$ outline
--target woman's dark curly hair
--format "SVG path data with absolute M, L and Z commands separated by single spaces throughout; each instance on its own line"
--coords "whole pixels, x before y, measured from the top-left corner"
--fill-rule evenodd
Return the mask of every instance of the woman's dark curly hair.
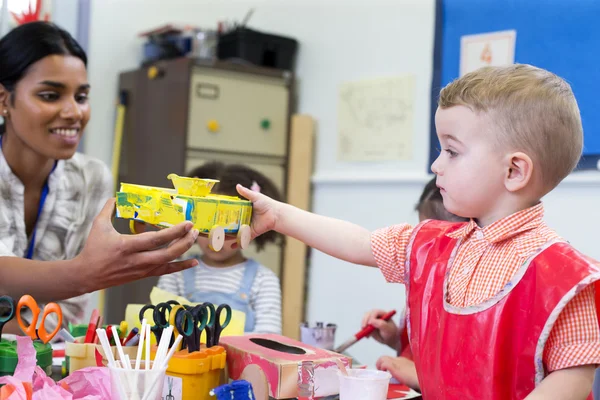
M 282 200 L 281 194 L 272 181 L 261 173 L 245 165 L 239 164 L 226 164 L 214 161 L 215 162 L 209 162 L 195 168 L 188 172 L 187 176 L 208 179 L 220 180 L 212 189 L 212 193 L 240 197 L 236 189 L 236 185 L 239 184 L 251 189 L 255 182 L 260 188 L 260 192 L 273 199 L 278 201 Z M 258 251 L 263 250 L 265 245 L 270 242 L 279 244 L 283 239 L 282 235 L 274 231 L 269 231 L 259 236 L 253 240 Z

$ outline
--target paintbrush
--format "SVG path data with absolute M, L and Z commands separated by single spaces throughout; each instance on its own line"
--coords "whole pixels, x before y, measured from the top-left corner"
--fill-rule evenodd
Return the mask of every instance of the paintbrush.
M 337 353 L 341 353 L 350 347 L 363 338 L 368 336 L 375 330 L 374 326 L 369 324 L 364 328 L 333 351 Z M 393 310 L 383 315 L 380 319 L 385 320 L 383 321 L 388 321 L 396 314 L 396 310 Z

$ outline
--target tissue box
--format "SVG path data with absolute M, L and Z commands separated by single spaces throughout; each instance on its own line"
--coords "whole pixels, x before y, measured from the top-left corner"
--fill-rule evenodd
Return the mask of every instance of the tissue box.
M 297 398 L 298 364 L 303 361 L 314 361 L 315 396 L 320 397 L 338 394 L 339 390 L 338 369 L 335 359 L 340 359 L 347 368 L 351 367 L 352 363 L 351 359 L 341 354 L 307 345 L 303 343 L 283 336 L 272 334 L 251 334 L 243 336 L 222 337 L 219 344 L 227 350 L 227 363 L 229 377 L 234 380 L 247 379 L 243 371 L 253 369 L 252 376 L 256 377 L 256 369 L 260 369 L 261 380 L 266 381 L 269 396 L 279 399 Z

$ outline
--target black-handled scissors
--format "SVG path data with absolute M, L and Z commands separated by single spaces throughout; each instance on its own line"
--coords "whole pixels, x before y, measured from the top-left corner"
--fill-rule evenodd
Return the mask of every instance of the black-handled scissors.
M 152 310 L 152 315 L 154 323 L 150 329 L 155 336 L 157 343 L 160 343 L 163 331 L 165 328 L 169 327 L 169 323 L 170 315 L 172 308 L 172 301 L 168 302 L 160 303 L 156 305 L 150 304 L 144 305 L 139 313 L 139 319 L 141 324 L 145 314 L 148 310 Z
M 200 349 L 200 340 L 202 332 L 207 327 L 209 314 L 205 307 L 201 305 L 186 308 L 187 313 L 179 313 L 180 318 L 176 318 L 176 327 L 185 338 L 186 340 L 186 345 L 189 353 L 201 350 Z M 188 328 L 189 321 L 191 321 L 191 334 L 187 333 L 190 331 Z
M 13 298 L 9 296 L 4 295 L 0 297 L 0 342 L 2 337 L 2 331 L 5 324 L 14 318 L 16 308 L 16 304 Z
M 218 345 L 222 331 L 229 325 L 232 317 L 232 311 L 230 306 L 226 304 L 219 305 L 215 311 L 215 306 L 211 303 L 204 303 L 201 305 L 211 312 L 204 330 L 206 333 L 206 344 L 208 348 Z M 225 312 L 225 320 L 221 322 L 222 318 L 221 317 L 223 312 Z

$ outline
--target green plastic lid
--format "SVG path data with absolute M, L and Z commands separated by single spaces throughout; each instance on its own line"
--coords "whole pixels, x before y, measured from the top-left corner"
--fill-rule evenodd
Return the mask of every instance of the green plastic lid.
M 70 328 L 70 332 L 72 336 L 76 337 L 85 336 L 88 328 L 88 324 L 77 324 L 75 325 L 71 325 Z
M 14 340 L 8 340 L 2 339 L 0 342 L 0 373 L 5 374 L 13 374 L 18 362 L 17 351 L 17 342 Z M 52 346 L 49 344 L 45 344 L 40 341 L 34 341 L 33 344 L 36 351 L 37 365 L 44 369 L 51 365 L 52 365 Z

